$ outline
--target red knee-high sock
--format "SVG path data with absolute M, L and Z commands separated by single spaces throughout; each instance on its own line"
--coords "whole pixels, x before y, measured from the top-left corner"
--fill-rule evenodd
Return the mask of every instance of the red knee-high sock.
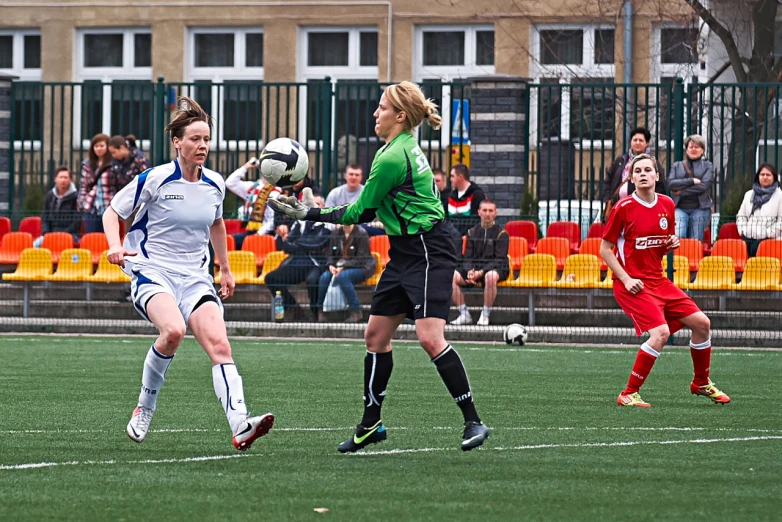
M 638 351 L 628 382 L 623 394 L 637 393 L 646 380 L 660 354 L 645 342 Z
M 698 386 L 708 385 L 710 372 L 711 350 L 711 342 L 710 338 L 708 340 L 702 343 L 696 344 L 690 341 L 690 351 L 693 363 L 694 373 L 693 383 Z

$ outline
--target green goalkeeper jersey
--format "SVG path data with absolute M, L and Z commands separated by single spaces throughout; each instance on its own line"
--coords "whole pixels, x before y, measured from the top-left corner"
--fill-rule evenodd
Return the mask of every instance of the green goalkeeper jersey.
M 314 208 L 309 210 L 306 219 L 346 225 L 373 221 L 376 217 L 384 226 L 386 233 L 391 236 L 414 235 L 429 231 L 436 222 L 444 219 L 444 211 L 429 163 L 422 150 L 410 132 L 402 132 L 378 151 L 373 161 L 370 173 L 363 190 L 356 201 L 352 204 L 322 209 Z

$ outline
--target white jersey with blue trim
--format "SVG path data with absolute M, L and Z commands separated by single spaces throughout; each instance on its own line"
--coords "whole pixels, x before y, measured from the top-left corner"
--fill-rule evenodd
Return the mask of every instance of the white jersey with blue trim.
M 135 218 L 122 246 L 128 251 L 137 252 L 136 256 L 124 258 L 131 271 L 133 265 L 148 266 L 179 274 L 190 274 L 196 271 L 207 271 L 209 263 L 210 226 L 222 217 L 225 186 L 222 176 L 214 171 L 202 167 L 200 179 L 194 183 L 183 179 L 178 159 L 170 163 L 152 168 L 137 176 L 112 199 L 111 206 L 122 219 L 127 219 L 135 212 Z

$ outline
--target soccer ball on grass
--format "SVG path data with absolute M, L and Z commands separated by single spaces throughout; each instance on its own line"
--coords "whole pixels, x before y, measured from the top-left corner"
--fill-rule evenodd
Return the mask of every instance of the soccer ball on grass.
M 275 139 L 269 142 L 260 155 L 260 172 L 263 178 L 272 185 L 283 188 L 292 186 L 307 176 L 309 168 L 308 156 L 306 150 L 295 140 L 285 137 Z
M 504 331 L 503 336 L 504 341 L 509 345 L 516 344 L 523 346 L 527 340 L 528 334 L 527 330 L 524 326 L 514 323 L 507 326 Z

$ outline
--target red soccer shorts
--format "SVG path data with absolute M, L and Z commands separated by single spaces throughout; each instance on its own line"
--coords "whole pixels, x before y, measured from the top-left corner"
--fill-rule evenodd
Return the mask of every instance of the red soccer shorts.
M 644 280 L 644 289 L 637 294 L 631 294 L 620 280 L 614 280 L 613 290 L 615 298 L 620 307 L 633 322 L 638 336 L 656 327 L 667 324 L 672 334 L 681 329 L 683 325 L 679 320 L 701 311 L 692 299 L 665 277 L 657 280 Z

